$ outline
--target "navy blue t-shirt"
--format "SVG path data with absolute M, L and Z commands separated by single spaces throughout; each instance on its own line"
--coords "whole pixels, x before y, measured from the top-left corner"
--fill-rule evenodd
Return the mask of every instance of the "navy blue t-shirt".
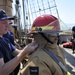
M 9 39 L 10 42 L 15 46 L 14 40 L 14 36 L 12 32 L 10 30 L 5 34 L 4 33 L 3 37 Z M 17 75 L 17 73 L 18 73 L 20 68 L 20 64 L 19 64 L 14 71 L 15 73 L 15 75 Z M 14 56 L 13 55 L 13 57 L 14 57 Z
M 13 57 L 12 53 L 15 49 L 15 46 L 11 44 L 11 42 L 6 38 L 2 37 L 2 39 L 0 36 L 0 58 L 3 58 L 5 63 L 12 59 Z M 9 75 L 14 75 L 13 72 Z

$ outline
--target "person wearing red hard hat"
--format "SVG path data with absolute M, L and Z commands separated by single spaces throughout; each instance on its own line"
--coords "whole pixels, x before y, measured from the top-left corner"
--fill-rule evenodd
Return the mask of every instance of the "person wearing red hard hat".
M 66 66 L 64 53 L 62 48 L 57 45 L 58 38 L 57 37 L 59 32 L 61 32 L 60 27 L 59 21 L 55 16 L 47 14 L 39 16 L 33 21 L 32 27 L 28 34 L 32 34 L 35 42 L 39 45 L 39 46 L 36 51 L 31 54 L 27 63 L 23 69 L 21 70 L 20 74 L 23 75 L 67 75 L 71 74 L 67 71 Z

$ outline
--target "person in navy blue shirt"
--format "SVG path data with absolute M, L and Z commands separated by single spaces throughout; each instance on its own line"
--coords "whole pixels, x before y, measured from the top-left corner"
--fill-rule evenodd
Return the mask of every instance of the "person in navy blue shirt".
M 9 29 L 7 33 L 3 35 L 3 37 L 9 39 L 9 40 L 15 47 L 15 44 L 14 39 L 15 41 L 13 33 L 12 33 Z M 14 74 L 17 75 L 19 71 L 20 67 L 20 64 L 19 64 L 14 71 Z M 14 57 L 13 55 L 12 57 Z
M 35 51 L 38 46 L 35 42 L 33 42 L 24 47 L 24 49 L 20 50 L 16 49 L 14 45 L 9 41 L 9 39 L 3 37 L 3 35 L 7 33 L 8 31 L 9 26 L 8 22 L 9 20 L 13 20 L 13 18 L 8 17 L 5 11 L 1 9 L 0 10 L 0 75 L 15 75 L 14 72 L 14 70 L 22 60 L 25 56 L 25 55 L 30 53 L 34 51 Z M 14 58 L 12 57 L 15 56 Z

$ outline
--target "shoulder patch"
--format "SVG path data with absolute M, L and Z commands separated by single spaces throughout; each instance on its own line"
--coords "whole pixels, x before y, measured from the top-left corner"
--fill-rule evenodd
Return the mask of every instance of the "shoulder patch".
M 30 75 L 39 75 L 39 67 L 29 67 Z

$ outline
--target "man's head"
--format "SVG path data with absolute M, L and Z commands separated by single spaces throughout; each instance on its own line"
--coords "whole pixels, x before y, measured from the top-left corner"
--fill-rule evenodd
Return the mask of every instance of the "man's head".
M 3 9 L 0 9 L 0 35 L 6 34 L 8 30 L 9 26 L 9 20 L 14 20 L 14 18 L 13 17 L 9 17 Z

